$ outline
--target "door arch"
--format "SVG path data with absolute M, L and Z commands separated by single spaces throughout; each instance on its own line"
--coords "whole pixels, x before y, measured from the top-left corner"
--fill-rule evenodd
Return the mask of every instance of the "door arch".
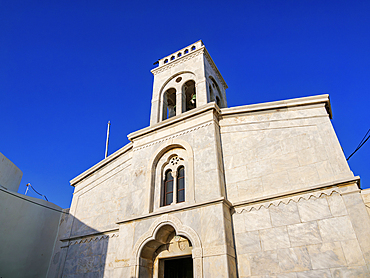
M 166 214 L 157 219 L 151 226 L 148 231 L 139 238 L 134 247 L 132 257 L 132 261 L 135 264 L 131 266 L 131 272 L 133 277 L 159 277 L 154 275 L 153 274 L 154 264 L 159 253 L 163 250 L 163 246 L 170 243 L 174 238 L 176 236 L 189 241 L 190 248 L 188 248 L 186 252 L 190 250 L 193 261 L 193 277 L 203 277 L 202 265 L 203 265 L 201 242 L 198 235 L 194 230 L 187 226 L 183 225 L 179 219 L 173 216 Z M 179 253 L 178 256 L 188 255 Z M 156 270 L 158 274 L 158 268 Z

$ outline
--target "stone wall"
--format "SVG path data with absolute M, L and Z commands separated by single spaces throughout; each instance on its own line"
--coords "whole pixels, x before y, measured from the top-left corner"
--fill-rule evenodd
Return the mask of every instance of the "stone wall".
M 81 180 L 77 179 L 75 190 L 70 212 L 73 217 L 79 221 L 73 221 L 71 232 L 69 236 L 75 237 L 89 234 L 98 231 L 107 231 L 119 228 L 116 224 L 117 216 L 117 211 L 123 212 L 127 210 L 127 206 L 131 203 L 131 195 L 132 190 L 130 185 L 131 179 L 131 150 L 129 146 L 120 150 L 118 155 L 111 160 L 109 164 L 104 164 Z
M 364 201 L 367 211 L 369 214 L 370 216 L 370 189 L 366 189 L 361 191 L 363 201 Z
M 370 223 L 370 219 L 366 213 L 364 204 L 357 200 L 361 198 L 356 186 L 339 187 L 302 194 L 266 202 L 237 207 L 233 216 L 234 229 L 236 241 L 237 258 L 239 277 L 261 277 L 266 274 L 270 277 L 368 277 L 370 273 L 367 267 L 370 261 L 368 228 Z
M 215 203 L 201 204 L 185 210 L 179 209 L 175 209 L 167 213 L 140 219 L 129 219 L 120 224 L 120 236 L 117 242 L 117 251 L 115 260 L 105 262 L 115 266 L 114 273 L 118 273 L 124 277 L 137 277 L 135 274 L 135 266 L 145 266 L 139 258 L 141 252 L 147 256 L 155 258 L 154 252 L 160 246 L 166 242 L 166 238 L 165 233 L 161 232 L 162 225 L 167 225 L 177 233 L 175 234 L 187 238 L 192 245 L 192 255 L 195 259 L 194 263 L 200 266 L 194 268 L 198 274 L 193 277 L 235 277 L 236 270 L 235 263 L 235 255 L 230 214 L 228 206 L 224 204 L 222 199 Z M 204 273 L 204 276 L 199 274 Z
M 330 107 L 327 96 L 318 96 L 298 100 L 242 107 L 219 109 L 215 104 L 211 103 L 130 134 L 130 143 L 70 182 L 75 188 L 70 212 L 60 229 L 59 238 L 48 277 L 79 277 L 87 274 L 93 277 L 149 277 L 153 267 L 160 268 L 158 262 L 155 267 L 156 251 L 169 243 L 168 234 L 178 235 L 189 240 L 194 264 L 194 277 L 277 277 L 340 277 L 368 275 L 367 266 L 370 262 L 370 242 L 368 238 L 370 219 L 365 206 L 358 188 L 359 178 L 354 177 L 347 164 L 330 121 Z M 161 192 L 163 185 L 163 169 L 177 155 L 185 169 L 185 201 L 165 206 L 161 205 Z
M 233 204 L 245 200 L 265 197 L 276 194 L 284 193 L 294 190 L 307 188 L 345 178 L 354 177 L 348 166 L 330 121 L 328 113 L 323 104 L 319 104 L 302 107 L 296 107 L 281 109 L 274 109 L 273 105 L 267 109 L 261 106 L 261 111 L 245 113 L 242 107 L 238 107 L 239 111 L 228 109 L 222 111 L 222 115 L 226 114 L 220 122 L 221 130 L 221 136 L 228 198 Z

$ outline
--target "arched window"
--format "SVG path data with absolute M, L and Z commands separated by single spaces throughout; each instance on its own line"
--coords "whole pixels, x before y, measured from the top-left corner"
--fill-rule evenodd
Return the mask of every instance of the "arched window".
M 163 205 L 165 206 L 170 205 L 173 201 L 173 193 L 174 179 L 172 175 L 172 171 L 170 170 L 168 170 L 165 175 L 164 188 L 164 198 Z
M 183 166 L 181 166 L 178 168 L 177 175 L 177 203 L 184 202 L 185 200 L 185 170 Z
M 162 191 L 161 195 L 162 197 L 160 206 L 166 206 L 177 203 L 185 202 L 186 199 L 185 194 L 185 165 L 184 160 L 177 155 L 173 155 L 168 159 L 163 168 Z
M 152 212 L 166 210 L 173 206 L 177 207 L 178 206 L 182 207 L 186 204 L 195 204 L 194 173 L 194 153 L 189 143 L 180 139 L 174 139 L 171 143 L 167 142 L 158 148 L 149 160 L 149 165 L 148 174 L 150 171 L 150 182 L 148 185 L 148 195 L 147 202 L 149 203 L 148 212 Z M 172 190 L 172 204 L 169 199 Z

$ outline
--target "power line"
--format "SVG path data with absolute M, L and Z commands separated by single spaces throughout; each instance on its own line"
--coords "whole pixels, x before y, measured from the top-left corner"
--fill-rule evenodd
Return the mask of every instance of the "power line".
M 61 213 L 68 214 L 68 212 L 66 212 L 53 208 L 47 206 L 36 202 L 23 197 L 16 194 L 14 194 L 6 189 L 5 187 L 1 186 L 2 187 L 6 190 L 1 190 L 1 191 L 11 195 L 13 196 L 21 199 L 34 204 L 44 207 L 48 209 L 56 211 Z
M 34 192 L 43 197 L 47 200 L 45 201 L 48 201 L 47 197 L 45 195 L 41 194 L 35 190 L 31 184 L 29 183 L 25 186 L 29 187 L 28 186 L 32 188 Z M 27 189 L 26 191 L 25 195 L 27 193 Z
M 346 160 L 348 161 L 359 149 L 363 146 L 370 137 L 370 134 L 367 138 L 365 137 L 369 134 L 370 130 L 370 129 L 369 129 L 363 138 L 360 142 L 356 149 L 353 152 Z

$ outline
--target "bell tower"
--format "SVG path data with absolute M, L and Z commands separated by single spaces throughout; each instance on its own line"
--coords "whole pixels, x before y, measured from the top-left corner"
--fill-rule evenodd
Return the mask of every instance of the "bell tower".
M 221 108 L 227 107 L 226 94 L 227 85 L 201 40 L 157 61 L 159 66 L 151 71 L 154 76 L 150 125 L 152 125 L 187 112 L 187 111 L 198 108 L 210 102 L 214 102 Z

